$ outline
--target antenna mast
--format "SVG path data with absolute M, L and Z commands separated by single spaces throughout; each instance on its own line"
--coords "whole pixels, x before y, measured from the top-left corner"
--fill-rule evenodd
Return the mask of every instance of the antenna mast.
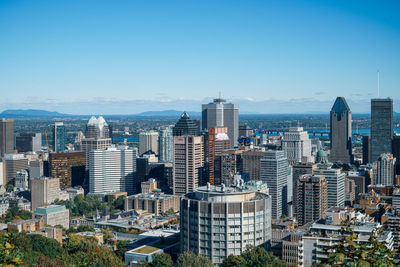
M 378 69 L 377 73 L 377 77 L 378 87 L 378 99 L 380 96 L 380 74 Z

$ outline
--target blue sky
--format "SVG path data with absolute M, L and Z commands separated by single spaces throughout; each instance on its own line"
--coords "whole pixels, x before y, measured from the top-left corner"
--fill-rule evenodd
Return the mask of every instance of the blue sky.
M 100 1 L 61 1 L 15 1 L 1 0 L 0 6 L 0 111 L 9 108 L 38 108 L 76 114 L 126 114 L 149 110 L 175 109 L 200 110 L 200 104 L 210 101 L 220 91 L 225 98 L 239 104 L 241 112 L 272 113 L 294 113 L 329 111 L 337 95 L 345 96 L 354 112 L 368 112 L 370 97 L 377 97 L 377 69 L 381 72 L 381 96 L 395 98 L 395 111 L 400 111 L 400 1 L 394 1 L 222 1 L 217 0 L 203 1 Z

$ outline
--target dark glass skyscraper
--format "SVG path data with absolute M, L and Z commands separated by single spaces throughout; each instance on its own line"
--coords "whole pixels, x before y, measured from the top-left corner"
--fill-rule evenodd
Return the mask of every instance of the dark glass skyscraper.
M 10 154 L 13 153 L 14 147 L 14 121 L 12 120 L 7 119 L 3 119 L 1 120 L 0 121 L 0 157 L 2 157 L 6 154 Z
M 352 147 L 352 125 L 351 112 L 349 107 L 344 97 L 337 97 L 337 98 L 331 110 L 330 115 L 330 127 L 331 134 L 330 136 L 331 146 L 330 161 L 335 162 L 340 161 L 344 163 L 351 163 Z
M 198 126 L 194 120 L 190 119 L 189 115 L 187 112 L 183 112 L 183 113 L 178 121 L 173 128 L 173 136 L 183 136 L 188 135 L 199 136 L 200 132 L 200 130 Z
M 382 153 L 392 153 L 393 125 L 393 100 L 389 98 L 383 99 L 371 99 L 371 161 L 375 163 Z

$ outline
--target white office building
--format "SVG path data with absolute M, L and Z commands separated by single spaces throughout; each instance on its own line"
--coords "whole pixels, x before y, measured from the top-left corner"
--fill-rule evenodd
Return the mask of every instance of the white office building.
M 94 150 L 89 152 L 89 192 L 95 194 L 104 194 L 112 192 L 124 191 L 130 194 L 134 193 L 134 173 L 136 170 L 136 163 L 137 151 L 138 150 L 126 147 L 120 147 L 116 148 L 108 148 L 105 150 Z
M 284 152 L 289 164 L 292 165 L 299 162 L 311 162 L 311 141 L 309 138 L 307 131 L 303 131 L 303 127 L 290 127 L 288 131 L 284 133 L 282 143 L 282 149 Z
M 173 149 L 174 151 L 173 142 L 173 132 L 171 127 L 167 127 L 167 128 L 161 130 L 159 136 L 159 162 L 166 163 L 172 163 L 173 161 Z
M 264 154 L 260 161 L 260 176 L 262 181 L 267 184 L 271 198 L 272 208 L 271 214 L 273 219 L 279 219 L 282 214 L 287 214 L 288 177 L 289 169 L 288 163 L 283 151 L 271 150 L 267 150 Z

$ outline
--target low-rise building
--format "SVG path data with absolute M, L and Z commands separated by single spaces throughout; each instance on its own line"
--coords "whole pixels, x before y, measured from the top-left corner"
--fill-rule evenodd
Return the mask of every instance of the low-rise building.
M 80 232 L 75 234 L 81 237 L 86 238 L 87 238 L 91 237 L 97 239 L 99 244 L 103 244 L 104 242 L 104 237 L 103 233 L 99 232 L 95 232 L 88 231 L 84 232 Z
M 65 229 L 69 229 L 69 210 L 63 205 L 47 205 L 49 206 L 45 206 L 36 208 L 34 215 L 34 218 L 42 218 L 45 224 L 53 226 L 60 225 L 64 227 Z
M 139 262 L 143 261 L 146 262 L 151 262 L 154 255 L 163 253 L 163 250 L 156 247 L 154 247 L 145 245 L 125 252 L 125 263 L 130 266 L 139 266 Z
M 74 200 L 77 195 L 84 195 L 84 189 L 82 187 L 78 186 L 79 187 L 68 188 L 63 191 L 67 192 L 69 194 L 69 198 L 70 200 Z
M 10 222 L 7 224 L 9 233 L 10 232 L 14 231 L 19 232 L 32 232 L 37 231 L 44 226 L 44 221 L 41 219 L 31 219 L 29 220 L 17 220 Z
M 151 193 L 144 193 L 128 196 L 125 200 L 125 204 L 124 206 L 125 210 L 129 210 L 133 209 L 137 211 L 146 212 L 159 216 L 163 213 L 165 213 L 171 210 L 175 212 L 179 212 L 180 203 L 179 196 L 175 195 L 170 195 L 159 192 L 155 192 Z
M 1 198 L 0 199 L 0 217 L 2 217 L 7 211 L 9 207 L 9 202 L 8 198 L 4 197 L 3 197 Z

